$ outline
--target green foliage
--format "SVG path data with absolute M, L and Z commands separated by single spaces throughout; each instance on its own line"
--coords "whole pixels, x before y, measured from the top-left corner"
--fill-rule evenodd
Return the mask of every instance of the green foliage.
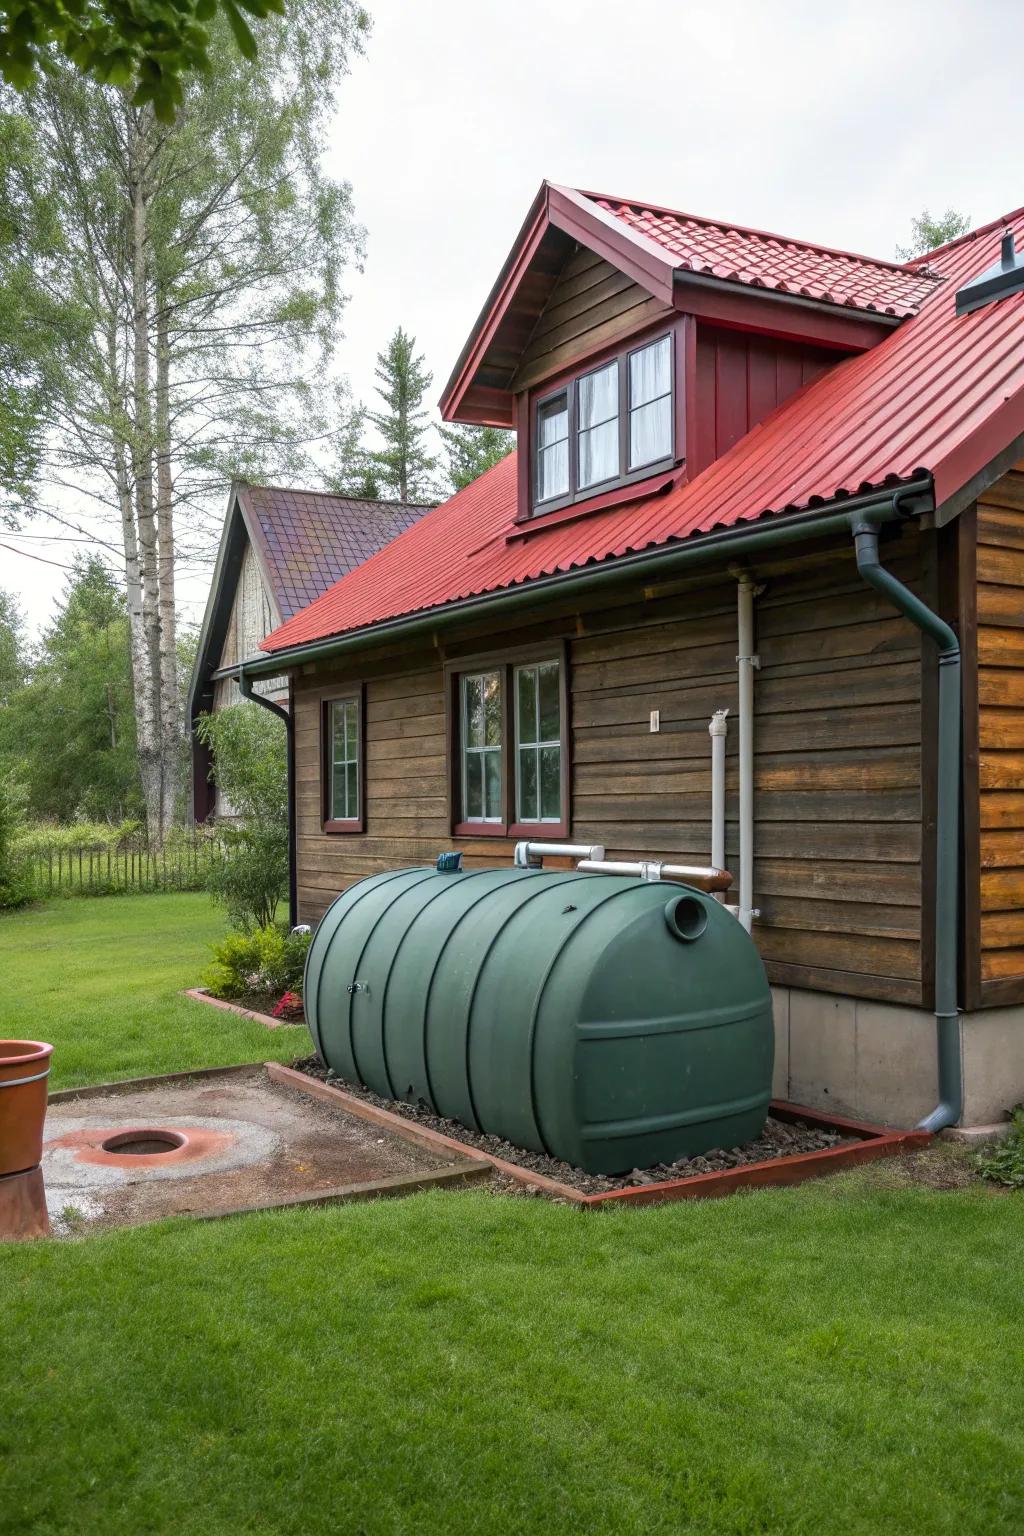
M 243 702 L 202 718 L 197 727 L 200 739 L 212 749 L 214 778 L 222 797 L 239 817 L 238 823 L 224 823 L 221 830 L 225 856 L 211 867 L 208 889 L 227 909 L 231 921 L 240 928 L 263 927 L 273 922 L 279 901 L 286 891 L 288 875 L 288 808 L 286 738 L 283 724 L 260 706 Z
M 9 707 L 15 695 L 28 679 L 29 663 L 24 619 L 15 595 L 0 587 L 0 712 Z
M 448 477 L 454 492 L 461 490 L 510 453 L 516 447 L 516 437 L 514 432 L 500 428 L 458 425 L 439 429 L 446 457 Z
M 910 246 L 897 248 L 897 259 L 907 261 L 921 256 L 959 237 L 970 229 L 970 217 L 949 209 L 940 216 L 934 218 L 926 208 L 919 217 L 911 219 L 912 236 Z
M 422 407 L 423 398 L 432 381 L 432 374 L 424 369 L 424 356 L 415 352 L 415 339 L 398 326 L 385 352 L 378 354 L 376 370 L 377 390 L 387 409 L 368 413 L 368 420 L 377 428 L 384 440 L 384 447 L 370 456 L 385 491 L 402 501 L 423 502 L 431 500 L 434 494 L 432 478 L 437 460 L 426 451 L 427 413 Z
M 25 823 L 15 832 L 14 845 L 18 851 L 26 855 L 34 856 L 58 849 L 68 851 L 88 847 L 98 850 L 115 849 L 127 840 L 140 838 L 144 830 L 142 822 L 135 818 L 115 823 L 104 823 L 83 821 L 68 824 L 48 823 Z
M 10 777 L 0 773 L 0 910 L 17 908 L 30 902 L 35 894 L 31 871 L 27 861 L 16 845 L 16 837 L 21 818 L 20 799 L 17 789 Z
M 304 964 L 310 941 L 310 934 L 292 933 L 280 925 L 270 924 L 245 931 L 232 932 L 212 946 L 214 961 L 202 974 L 202 984 L 217 998 L 232 999 L 255 994 L 265 994 L 275 998 L 288 991 L 301 995 Z
M 1024 1189 L 1024 1105 L 1017 1105 L 1011 1116 L 1011 1130 L 1004 1140 L 977 1153 L 975 1161 L 979 1172 L 985 1179 L 1011 1188 Z
M 27 682 L 12 693 L 8 707 L 0 710 L 0 757 L 25 785 L 28 813 L 37 820 L 118 822 L 141 813 L 141 793 L 137 755 L 127 616 L 121 587 L 96 556 L 77 560 L 55 621 L 44 635 Z
M 262 20 L 285 11 L 284 0 L 92 0 L 88 5 L 60 0 L 7 0 L 0 29 L 0 74 L 17 89 L 26 90 L 49 65 L 48 50 L 55 47 L 81 72 L 106 85 L 133 88 L 132 102 L 138 107 L 150 102 L 159 121 L 172 122 L 183 101 L 183 77 L 211 70 L 217 29 L 211 25 L 220 13 L 240 53 L 249 61 L 257 59 L 257 42 L 245 15 Z M 360 10 L 357 24 L 361 32 L 368 30 L 369 17 Z

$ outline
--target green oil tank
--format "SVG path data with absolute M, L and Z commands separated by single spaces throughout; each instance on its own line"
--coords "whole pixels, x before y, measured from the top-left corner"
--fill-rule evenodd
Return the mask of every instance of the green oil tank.
M 415 867 L 367 878 L 350 887 L 329 907 L 314 934 L 305 969 L 305 1010 L 318 1055 L 339 1076 L 388 1098 L 422 1103 L 435 1113 L 597 1173 L 620 1173 L 752 1140 L 763 1128 L 770 1097 L 774 1046 L 770 992 L 758 951 L 739 923 L 712 898 L 688 887 L 615 875 L 513 868 L 447 872 Z

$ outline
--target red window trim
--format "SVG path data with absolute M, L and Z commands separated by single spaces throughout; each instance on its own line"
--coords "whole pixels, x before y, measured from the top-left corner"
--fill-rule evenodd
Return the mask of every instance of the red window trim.
M 320 701 L 321 828 L 324 833 L 334 835 L 348 835 L 364 833 L 366 829 L 366 815 L 365 686 L 363 682 L 336 688 L 322 693 Z M 330 710 L 335 702 L 354 701 L 357 705 L 357 734 L 358 814 L 356 818 L 336 819 L 331 816 L 332 776 Z
M 559 839 L 568 837 L 571 825 L 571 730 L 568 645 L 563 637 L 550 642 L 451 659 L 444 666 L 447 722 L 449 822 L 454 837 L 465 839 L 509 837 Z M 515 762 L 514 717 L 511 695 L 511 679 L 516 666 L 555 658 L 559 663 L 561 732 L 560 793 L 562 816 L 558 822 L 520 822 L 515 819 Z M 464 821 L 461 815 L 461 803 L 460 680 L 462 675 L 503 669 L 502 708 L 502 818 L 497 822 Z
M 575 361 L 573 365 L 541 383 L 522 396 L 518 417 L 521 442 L 524 429 L 527 451 L 520 463 L 521 484 L 517 522 L 553 518 L 557 513 L 587 511 L 592 504 L 679 468 L 686 460 L 686 316 L 667 317 Z M 571 488 L 575 481 L 576 430 L 574 396 L 577 381 L 614 360 L 619 362 L 620 387 L 619 406 L 620 472 L 615 478 L 579 490 L 572 488 L 566 495 L 538 504 L 536 500 L 536 470 L 537 417 L 540 406 L 564 393 L 569 407 L 569 452 Z M 628 454 L 628 356 L 665 336 L 672 337 L 673 445 L 670 456 L 630 471 L 626 466 Z

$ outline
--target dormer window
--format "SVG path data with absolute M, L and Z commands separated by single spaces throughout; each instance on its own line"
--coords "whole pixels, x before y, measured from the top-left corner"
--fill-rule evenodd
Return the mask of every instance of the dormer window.
M 673 334 L 665 334 L 639 347 L 628 348 L 596 368 L 588 369 L 555 390 L 535 396 L 533 422 L 533 511 L 538 512 L 554 510 L 648 475 L 671 464 L 675 458 Z

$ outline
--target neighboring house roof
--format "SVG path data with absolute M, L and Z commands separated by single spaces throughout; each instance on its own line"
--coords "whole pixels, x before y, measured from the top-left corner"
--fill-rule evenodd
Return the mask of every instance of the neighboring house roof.
M 737 225 L 593 193 L 585 194 L 596 206 L 613 215 L 635 233 L 649 238 L 675 257 L 677 269 L 842 306 L 901 317 L 914 315 L 935 288 L 937 278 L 929 271 L 833 249 Z
M 346 497 L 333 494 L 238 482 L 235 489 L 270 592 L 284 620 L 314 600 L 341 577 L 419 519 L 430 508 L 426 505 Z
M 517 480 L 514 454 L 423 519 L 268 637 L 263 649 L 273 652 L 630 553 L 930 474 L 940 506 L 1024 432 L 1024 291 L 958 318 L 955 311 L 955 290 L 997 260 L 1004 226 L 1024 233 L 1024 208 L 929 255 L 928 264 L 940 277 L 918 312 L 866 352 L 847 359 L 799 391 L 691 482 L 662 481 L 659 492 L 564 521 L 517 523 Z M 906 265 L 908 277 L 921 272 L 922 262 Z
M 192 675 L 190 710 L 204 707 L 203 695 L 211 688 L 210 678 L 219 663 L 246 545 L 251 545 L 272 611 L 278 624 L 292 617 L 403 530 L 408 529 L 431 508 L 418 504 L 357 499 L 326 493 L 233 482 Z

